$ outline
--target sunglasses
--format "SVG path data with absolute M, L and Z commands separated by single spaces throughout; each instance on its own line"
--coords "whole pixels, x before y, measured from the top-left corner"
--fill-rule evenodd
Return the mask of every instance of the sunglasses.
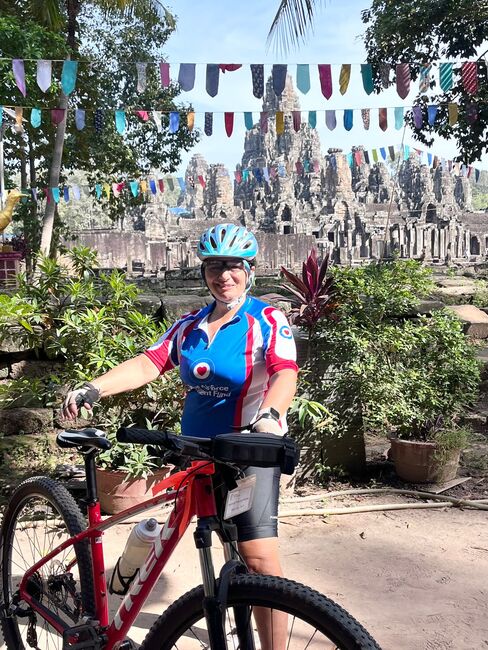
M 212 274 L 221 274 L 227 270 L 232 273 L 232 272 L 245 271 L 245 263 L 241 260 L 213 260 L 211 261 L 205 262 L 203 266 L 204 270 Z

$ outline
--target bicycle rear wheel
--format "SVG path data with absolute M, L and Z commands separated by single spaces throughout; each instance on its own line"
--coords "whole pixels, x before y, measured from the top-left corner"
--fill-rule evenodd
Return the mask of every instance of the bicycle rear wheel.
M 254 647 L 267 650 L 380 650 L 379 646 L 364 628 L 339 605 L 310 588 L 290 580 L 253 574 L 234 577 L 229 587 L 225 619 L 225 634 L 228 648 L 244 650 Z M 173 647 L 182 650 L 194 650 L 210 647 L 202 603 L 204 598 L 203 587 L 199 586 L 181 597 L 160 616 L 150 630 L 140 650 L 168 650 Z M 257 607 L 288 614 L 287 637 L 285 644 L 260 643 L 253 619 L 249 625 L 255 640 L 248 645 L 238 642 L 233 606 L 242 611 L 243 605 L 251 610 Z
M 13 494 L 4 514 L 0 535 L 0 586 L 1 624 L 6 645 L 9 650 L 22 650 L 32 647 L 36 637 L 38 650 L 62 649 L 62 636 L 38 614 L 33 619 L 29 605 L 18 600 L 18 589 L 25 571 L 45 556 L 58 545 L 86 528 L 85 520 L 76 503 L 66 489 L 55 481 L 46 477 L 36 477 L 24 481 Z M 90 545 L 86 541 L 66 548 L 33 575 L 27 587 L 29 594 L 68 626 L 76 625 L 83 614 L 94 611 L 94 596 Z M 30 642 L 26 639 L 29 632 Z

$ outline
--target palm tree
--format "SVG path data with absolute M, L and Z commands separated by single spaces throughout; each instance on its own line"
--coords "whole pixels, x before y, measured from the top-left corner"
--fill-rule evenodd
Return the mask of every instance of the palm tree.
M 321 4 L 321 0 L 281 0 L 276 14 L 268 34 L 267 43 L 268 48 L 274 43 L 275 47 L 280 51 L 285 54 L 289 51 L 290 47 L 296 47 L 301 43 L 305 42 L 307 37 L 313 29 L 316 7 Z
M 0 0 L 0 11 L 4 10 L 23 15 L 54 31 L 61 31 L 65 33 L 72 57 L 76 57 L 78 50 L 77 36 L 78 32 L 78 19 L 84 0 L 26 0 Z M 169 26 L 174 26 L 175 22 L 174 17 L 159 0 L 91 0 L 91 4 L 96 4 L 106 13 L 117 13 L 137 17 L 143 15 L 152 14 L 156 17 L 164 19 Z M 66 126 L 66 109 L 68 105 L 68 98 L 61 90 L 57 107 L 65 110 L 64 119 L 58 124 L 54 141 L 53 154 L 49 177 L 49 187 L 57 187 L 59 183 L 63 155 Z M 50 253 L 56 205 L 54 201 L 46 202 L 46 207 L 43 219 L 40 250 L 45 256 Z

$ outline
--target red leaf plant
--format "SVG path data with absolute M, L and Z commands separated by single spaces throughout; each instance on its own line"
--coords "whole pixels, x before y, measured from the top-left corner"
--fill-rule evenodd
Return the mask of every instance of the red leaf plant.
M 293 324 L 306 327 L 310 336 L 321 318 L 335 318 L 334 312 L 337 305 L 332 299 L 335 292 L 334 279 L 327 274 L 329 263 L 329 255 L 327 254 L 319 266 L 316 249 L 312 248 L 307 260 L 303 264 L 302 277 L 289 271 L 282 266 L 281 271 L 288 282 L 280 286 L 293 295 L 289 298 L 285 299 L 291 303 L 291 308 L 288 314 L 290 320 Z

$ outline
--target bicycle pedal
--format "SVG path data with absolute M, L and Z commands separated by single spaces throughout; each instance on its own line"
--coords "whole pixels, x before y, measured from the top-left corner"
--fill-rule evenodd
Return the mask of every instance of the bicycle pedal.
M 96 627 L 90 623 L 84 623 L 64 630 L 63 635 L 63 643 L 62 650 L 102 650 L 102 641 Z

